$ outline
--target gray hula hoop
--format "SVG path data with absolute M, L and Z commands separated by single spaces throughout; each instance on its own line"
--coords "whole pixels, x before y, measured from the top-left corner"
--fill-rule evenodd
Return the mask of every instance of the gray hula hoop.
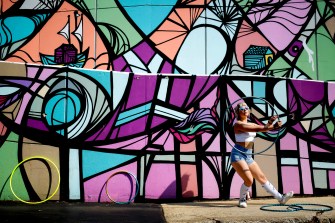
M 317 211 L 322 212 L 334 210 L 332 209 L 334 208 L 328 205 L 319 204 L 305 203 L 298 203 L 296 204 L 288 204 L 290 205 L 284 204 L 286 205 L 280 204 L 274 204 L 264 205 L 259 208 L 264 211 L 279 212 L 284 212 L 303 211 Z M 287 207 L 285 211 L 285 209 L 280 210 L 271 208 L 276 206 L 281 207 Z M 302 206 L 317 206 L 321 208 L 306 208 Z
M 236 100 L 228 106 L 224 113 L 223 118 L 223 122 L 225 122 L 226 116 L 226 115 L 236 102 L 249 98 L 255 99 L 259 99 L 268 104 L 272 109 L 278 117 L 278 121 L 280 120 L 277 112 L 273 106 L 266 100 L 263 98 L 258 97 L 254 96 L 245 96 L 247 97 L 242 97 L 237 100 Z M 248 155 L 255 155 L 260 154 L 268 150 L 275 144 L 278 139 L 280 134 L 280 129 L 277 134 L 277 136 L 273 142 L 273 143 L 263 150 L 255 153 L 248 153 Z M 233 146 L 229 141 L 230 140 L 226 140 L 230 146 L 232 146 L 233 149 L 235 149 L 240 152 L 246 154 L 246 153 L 236 148 L 234 144 Z M 226 133 L 225 129 L 225 125 L 223 128 L 224 137 L 226 138 L 227 131 Z

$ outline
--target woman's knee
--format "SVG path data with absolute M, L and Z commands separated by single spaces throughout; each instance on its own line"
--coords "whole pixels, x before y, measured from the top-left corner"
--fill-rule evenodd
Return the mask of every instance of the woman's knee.
M 265 175 L 263 174 L 259 174 L 261 175 L 258 175 L 256 180 L 260 183 L 263 184 L 267 182 L 267 179 Z
M 248 187 L 252 186 L 253 182 L 253 178 L 251 177 L 248 177 L 244 178 L 244 184 Z

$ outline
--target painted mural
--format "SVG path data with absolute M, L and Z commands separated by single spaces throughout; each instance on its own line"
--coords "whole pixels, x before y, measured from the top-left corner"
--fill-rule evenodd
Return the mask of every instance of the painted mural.
M 335 1 L 287 0 L 283 1 L 205 0 L 30 0 L 1 0 L 0 5 L 0 165 L 0 200 L 42 201 L 49 200 L 77 200 L 85 202 L 138 202 L 154 200 L 230 199 L 238 197 L 242 181 L 231 167 L 229 157 L 233 139 L 232 124 L 235 118 L 231 109 L 238 100 L 245 100 L 252 108 L 252 122 L 265 123 L 272 114 L 278 114 L 284 125 L 281 130 L 258 134 L 254 149 L 261 152 L 254 157 L 270 180 L 283 192 L 294 190 L 297 195 L 327 195 L 335 193 L 335 99 L 334 64 L 335 48 Z M 254 183 L 251 196 L 269 196 L 261 190 L 261 186 Z

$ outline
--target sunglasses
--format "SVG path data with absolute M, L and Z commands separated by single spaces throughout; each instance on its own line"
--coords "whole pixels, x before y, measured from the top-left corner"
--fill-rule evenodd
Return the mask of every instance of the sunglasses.
M 243 106 L 239 107 L 239 110 L 242 111 L 248 111 L 249 109 L 250 108 L 246 106 Z

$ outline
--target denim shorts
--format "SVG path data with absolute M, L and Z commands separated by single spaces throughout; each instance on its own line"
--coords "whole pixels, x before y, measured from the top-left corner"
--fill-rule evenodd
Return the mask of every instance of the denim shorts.
M 235 144 L 234 148 L 232 149 L 230 157 L 231 161 L 231 163 L 236 162 L 241 160 L 245 160 L 248 165 L 251 165 L 254 161 L 251 154 L 252 154 L 252 150 L 251 149 L 247 149 L 242 146 L 238 144 Z

